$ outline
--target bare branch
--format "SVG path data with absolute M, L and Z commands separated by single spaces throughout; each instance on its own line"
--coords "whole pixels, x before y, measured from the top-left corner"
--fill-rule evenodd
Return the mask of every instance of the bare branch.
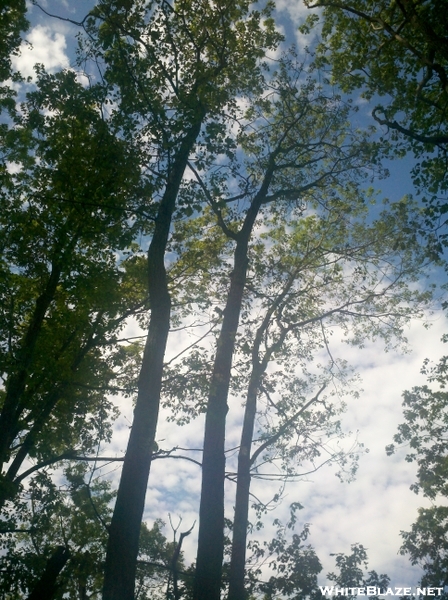
M 277 441 L 294 421 L 310 406 L 314 403 L 318 401 L 320 394 L 323 392 L 327 385 L 327 383 L 324 383 L 315 396 L 310 400 L 303 406 L 289 419 L 279 429 L 274 435 L 270 437 L 255 451 L 250 460 L 252 466 L 256 460 L 261 453 L 268 447 Z

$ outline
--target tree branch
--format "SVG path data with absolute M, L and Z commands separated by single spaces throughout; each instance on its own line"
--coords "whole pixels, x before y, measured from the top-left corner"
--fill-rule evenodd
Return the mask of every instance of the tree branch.
M 423 143 L 431 144 L 443 147 L 448 143 L 448 135 L 425 136 L 417 133 L 400 125 L 395 121 L 390 121 L 386 119 L 382 119 L 378 116 L 377 112 L 383 108 L 381 107 L 375 107 L 372 112 L 373 117 L 380 125 L 384 125 L 392 129 L 396 130 L 410 138 L 414 139 Z

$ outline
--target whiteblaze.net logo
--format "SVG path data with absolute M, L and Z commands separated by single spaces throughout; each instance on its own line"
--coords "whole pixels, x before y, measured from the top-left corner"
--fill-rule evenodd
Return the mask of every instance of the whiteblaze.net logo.
M 321 593 L 326 596 L 411 596 L 441 596 L 444 589 L 443 587 L 415 587 L 414 592 L 412 587 L 394 587 L 382 588 L 374 586 L 358 587 L 349 587 L 325 586 L 319 586 Z

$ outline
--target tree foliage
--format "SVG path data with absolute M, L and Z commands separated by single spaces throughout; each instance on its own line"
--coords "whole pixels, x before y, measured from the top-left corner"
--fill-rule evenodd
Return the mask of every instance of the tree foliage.
M 70 598 L 74 600 L 101 597 L 105 551 L 111 514 L 110 503 L 114 496 L 109 482 L 103 480 L 87 469 L 85 463 L 65 469 L 64 485 L 57 485 L 47 473 L 41 472 L 35 476 L 15 507 L 14 523 L 3 537 L 2 577 L 0 587 L 4 598 L 8 600 L 18 600 L 36 593 L 37 586 L 56 551 L 63 549 L 66 555 L 66 562 L 56 574 L 53 591 L 44 588 L 41 592 L 54 599 Z M 169 578 L 172 570 L 172 561 L 175 551 L 175 544 L 168 542 L 163 533 L 164 523 L 158 519 L 150 529 L 143 523 L 140 534 L 139 557 L 136 580 L 136 598 L 143 600 L 150 598 L 165 598 L 166 588 L 170 588 Z M 177 569 L 182 567 L 182 554 L 177 562 Z
M 379 574 L 373 570 L 367 572 L 368 564 L 368 559 L 366 550 L 362 544 L 356 543 L 351 545 L 351 554 L 338 553 L 334 555 L 335 559 L 336 567 L 339 572 L 332 572 L 327 575 L 327 579 L 333 583 L 335 587 L 347 589 L 348 594 L 342 598 L 354 598 L 358 594 L 349 593 L 355 591 L 348 588 L 373 586 L 378 589 L 387 590 L 390 580 L 386 574 Z M 369 596 L 373 600 L 379 596 Z M 341 595 L 337 595 L 332 598 L 341 597 Z
M 447 100 L 448 51 L 446 10 L 443 2 L 420 0 L 400 0 L 389 2 L 320 0 L 306 3 L 309 8 L 323 8 L 322 41 L 319 46 L 319 62 L 329 66 L 333 78 L 347 92 L 361 91 L 361 96 L 371 103 L 373 117 L 382 128 L 388 132 L 395 155 L 402 156 L 410 149 L 417 160 L 411 173 L 418 192 L 423 193 L 426 201 L 427 226 L 438 230 L 440 244 L 434 248 L 441 254 L 446 243 L 445 222 L 446 204 Z M 410 488 L 434 500 L 446 495 L 444 455 L 446 451 L 444 432 L 446 428 L 445 359 L 433 371 L 424 370 L 433 384 L 440 383 L 440 390 L 430 385 L 416 387 L 404 393 L 404 422 L 394 438 L 395 442 L 410 447 L 405 460 L 418 464 L 417 481 Z M 404 543 L 401 551 L 409 553 L 414 564 L 421 564 L 426 572 L 421 584 L 433 585 L 437 581 L 444 585 L 443 565 L 444 545 L 444 508 L 435 506 L 430 509 L 421 509 L 411 532 L 403 533 Z M 309 20 L 316 22 L 319 18 L 314 14 Z M 390 445 L 387 450 L 392 454 L 395 445 Z
M 320 0 L 305 2 L 309 8 L 323 7 L 322 42 L 319 47 L 320 61 L 329 66 L 334 81 L 348 92 L 360 89 L 362 97 L 370 101 L 373 116 L 382 129 L 389 132 L 396 155 L 401 156 L 411 149 L 418 161 L 413 170 L 414 183 L 426 196 L 431 205 L 428 214 L 437 226 L 446 211 L 446 156 L 448 141 L 446 112 L 448 97 L 448 41 L 446 35 L 448 25 L 444 0 L 398 0 L 394 2 L 366 0 L 355 2 Z M 312 22 L 318 18 L 313 14 Z
M 0 82 L 7 80 L 12 73 L 12 66 L 11 61 L 12 57 L 18 54 L 21 40 L 21 34 L 28 29 L 29 24 L 26 17 L 26 0 L 5 0 L 0 7 L 0 34 L 1 38 L 0 53 Z M 0 90 L 2 94 L 6 88 Z
M 366 188 L 374 177 L 382 176 L 383 141 L 372 140 L 372 131 L 353 124 L 354 106 L 326 81 L 306 54 L 301 58 L 294 48 L 280 57 L 268 58 L 282 40 L 272 18 L 273 3 L 259 9 L 247 1 L 99 1 L 80 23 L 79 60 L 87 70 L 89 85 L 70 70 L 50 75 L 38 66 L 36 86 L 18 107 L 9 103 L 10 119 L 3 129 L 0 288 L 1 369 L 4 385 L 0 392 L 0 443 L 2 523 L 8 600 L 39 594 L 46 584 L 48 598 L 100 597 L 111 600 L 157 597 L 217 600 L 233 575 L 222 562 L 230 542 L 225 538 L 226 414 L 238 401 L 246 404 L 236 478 L 238 518 L 235 513 L 232 552 L 240 535 L 238 600 L 253 591 L 267 596 L 312 597 L 320 564 L 312 548 L 305 545 L 308 529 L 288 540 L 283 531 L 268 547 L 273 575 L 264 585 L 245 580 L 250 481 L 272 479 L 274 467 L 280 480 L 297 479 L 304 469 L 316 470 L 322 462 L 336 463 L 353 475 L 356 452 L 332 449 L 326 462 L 327 437 L 342 437 L 340 396 L 350 378 L 350 368 L 332 355 L 331 335 L 362 347 L 368 339 L 383 339 L 387 349 L 406 341 L 402 330 L 411 317 L 420 315 L 431 294 L 414 286 L 426 265 L 427 251 L 420 243 L 421 213 L 409 198 L 374 209 L 374 193 Z M 151 530 L 142 524 L 151 460 L 174 453 L 159 449 L 155 440 L 161 400 L 173 419 L 185 424 L 205 412 L 198 552 L 193 576 L 178 586 L 182 561 L 179 545 L 167 543 L 158 520 Z M 135 399 L 134 417 L 116 498 L 107 482 L 85 466 L 110 438 L 114 411 L 111 395 L 120 392 Z M 198 322 L 202 338 L 167 361 L 165 354 L 174 326 L 193 333 Z M 120 332 L 130 316 L 147 330 L 144 343 L 119 339 Z M 351 566 L 364 556 L 357 546 Z M 348 563 L 342 556 L 338 564 L 343 571 Z
M 126 218 L 132 210 L 132 196 L 141 179 L 133 153 L 114 133 L 102 117 L 100 110 L 103 99 L 98 88 L 83 89 L 70 71 L 52 76 L 40 71 L 36 91 L 31 93 L 3 138 L 5 148 L 2 167 L 1 296 L 0 324 L 2 339 L 0 364 L 4 386 L 0 394 L 0 462 L 6 469 L 2 482 L 1 502 L 6 499 L 24 476 L 17 476 L 26 459 L 32 457 L 36 463 L 50 462 L 66 452 L 90 452 L 100 440 L 109 438 L 112 404 L 106 393 L 113 391 L 114 368 L 105 358 L 110 344 L 128 316 L 144 305 L 144 297 L 135 292 L 124 267 L 117 262 L 115 253 L 125 249 L 132 239 L 133 224 Z
M 394 437 L 394 443 L 385 448 L 389 454 L 395 453 L 397 445 L 407 448 L 406 460 L 418 464 L 417 480 L 410 488 L 416 493 L 421 493 L 432 501 L 433 506 L 419 509 L 417 519 L 409 532 L 402 532 L 403 542 L 401 553 L 409 555 L 413 564 L 418 564 L 423 568 L 424 574 L 421 582 L 423 586 L 436 585 L 443 587 L 447 584 L 446 576 L 447 544 L 447 510 L 444 503 L 448 493 L 447 482 L 447 450 L 446 427 L 448 420 L 448 394 L 445 390 L 447 382 L 447 357 L 443 357 L 434 367 L 427 360 L 421 372 L 428 376 L 428 384 L 416 387 L 404 392 L 403 411 L 405 422 L 399 425 L 398 432 Z
M 251 545 L 252 555 L 251 559 L 262 563 L 268 567 L 272 574 L 267 581 L 263 581 L 262 569 L 253 568 L 250 574 L 254 582 L 250 588 L 253 593 L 262 594 L 263 600 L 272 600 L 279 597 L 300 600 L 307 598 L 311 599 L 320 597 L 317 585 L 317 577 L 322 570 L 322 566 L 312 546 L 305 544 L 309 534 L 309 527 L 307 523 L 301 532 L 288 535 L 294 526 L 294 513 L 298 506 L 292 508 L 293 519 L 284 527 L 277 523 L 277 534 L 270 542 L 266 542 L 263 546 L 256 544 Z

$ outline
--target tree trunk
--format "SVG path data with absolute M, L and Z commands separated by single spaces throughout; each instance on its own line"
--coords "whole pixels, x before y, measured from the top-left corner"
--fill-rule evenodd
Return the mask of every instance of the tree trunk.
M 133 600 L 140 530 L 156 430 L 159 409 L 164 356 L 170 324 L 170 298 L 164 261 L 169 232 L 179 190 L 190 152 L 199 134 L 204 114 L 200 114 L 198 120 L 192 125 L 182 141 L 174 161 L 164 194 L 160 203 L 153 236 L 148 251 L 148 264 L 149 294 L 151 313 L 147 339 L 139 377 L 137 402 L 135 407 L 133 423 L 126 453 L 114 511 L 110 527 L 106 558 L 103 600 Z
M 301 407 L 274 435 L 269 438 L 251 455 L 254 425 L 257 407 L 257 398 L 262 376 L 266 369 L 272 351 L 280 346 L 286 336 L 286 329 L 276 342 L 265 354 L 261 362 L 255 361 L 248 388 L 241 443 L 238 458 L 237 485 L 230 571 L 228 600 L 245 600 L 247 596 L 244 583 L 245 571 L 247 538 L 248 516 L 251 477 L 250 472 L 251 466 L 262 451 L 277 441 L 290 425 L 294 423 L 299 416 L 317 400 L 320 394 L 325 389 L 326 383 L 322 386 L 315 396 Z M 258 354 L 260 337 L 254 351 Z
M 225 470 L 225 427 L 228 408 L 227 401 L 235 342 L 247 273 L 248 260 L 247 256 L 249 239 L 268 184 L 267 176 L 261 191 L 253 201 L 244 221 L 242 228 L 236 237 L 237 241 L 234 258 L 234 268 L 223 316 L 222 328 L 219 336 L 210 386 L 205 425 L 202 471 L 202 484 L 200 501 L 198 547 L 193 600 L 219 600 L 220 594 L 224 540 L 224 492 Z
M 69 549 L 63 546 L 58 546 L 52 555 L 47 561 L 46 567 L 44 572 L 34 587 L 27 600 L 51 600 L 56 592 L 58 587 L 56 583 L 57 578 L 70 557 L 70 553 Z
M 18 422 L 25 407 L 20 404 L 27 382 L 34 355 L 35 348 L 49 307 L 54 298 L 61 274 L 61 268 L 59 263 L 54 263 L 44 291 L 36 300 L 35 308 L 21 346 L 17 351 L 18 359 L 17 371 L 11 375 L 6 384 L 6 393 L 0 417 L 0 472 L 4 463 L 9 461 L 10 444 L 18 433 Z
M 228 600 L 245 600 L 246 594 L 244 581 L 245 573 L 248 516 L 251 476 L 250 471 L 253 460 L 251 456 L 254 426 L 257 408 L 257 399 L 262 377 L 266 370 L 272 353 L 281 346 L 287 334 L 287 329 L 283 330 L 278 339 L 265 353 L 261 360 L 259 354 L 263 335 L 266 331 L 277 308 L 282 305 L 296 277 L 296 273 L 292 273 L 289 278 L 282 292 L 270 306 L 256 334 L 252 350 L 252 369 L 247 392 L 243 426 L 238 457 L 237 482 L 230 571 Z
M 50 306 L 54 299 L 63 271 L 63 267 L 73 251 L 80 237 L 81 229 L 68 220 L 61 229 L 59 238 L 55 243 L 51 267 L 45 287 L 40 295 L 36 298 L 34 310 L 22 341 L 14 351 L 16 358 L 16 370 L 12 372 L 5 385 L 5 395 L 0 414 L 0 473 L 2 472 L 4 464 L 10 461 L 11 444 L 20 430 L 20 419 L 28 407 L 24 401 L 24 396 L 32 369 L 36 346 Z M 0 507 L 18 491 L 6 478 L 0 478 Z
M 251 451 L 255 418 L 257 406 L 257 396 L 261 373 L 255 368 L 252 372 L 247 393 L 243 427 L 238 459 L 237 482 L 231 559 L 228 600 L 245 600 L 246 596 L 244 581 L 246 557 L 246 552 L 250 483 Z

